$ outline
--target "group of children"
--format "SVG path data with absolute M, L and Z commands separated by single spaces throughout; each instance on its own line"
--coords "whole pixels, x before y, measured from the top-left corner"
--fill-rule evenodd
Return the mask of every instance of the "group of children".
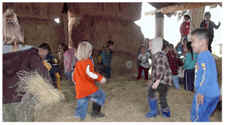
M 186 69 L 185 73 L 186 75 L 190 74 L 195 76 L 191 78 L 186 78 L 186 81 L 193 79 L 194 85 L 187 88 L 195 92 L 192 104 L 191 113 L 191 121 L 205 122 L 209 121 L 211 115 L 215 109 L 218 103 L 220 95 L 220 90 L 218 84 L 217 76 L 216 65 L 214 58 L 210 52 L 208 46 L 210 34 L 206 28 L 200 28 L 193 31 L 191 35 L 192 35 L 192 42 L 187 42 L 188 53 L 186 55 L 186 60 L 184 66 Z M 166 55 L 162 48 L 162 39 L 159 38 L 149 41 L 149 48 L 151 52 L 152 56 L 152 67 L 151 76 L 149 82 L 148 81 L 149 86 L 149 90 L 148 99 L 150 110 L 146 115 L 147 118 L 156 117 L 159 113 L 157 100 L 155 96 L 155 92 L 157 91 L 159 92 L 159 96 L 161 111 L 162 116 L 166 117 L 170 117 L 170 110 L 166 99 L 168 88 L 172 82 L 172 76 L 176 75 L 176 72 L 170 70 L 171 65 L 170 57 L 172 60 L 172 57 L 168 56 L 169 52 Z M 193 75 L 193 69 L 195 70 Z M 173 63 L 175 63 L 175 59 Z
M 191 121 L 209 121 L 210 116 L 215 109 L 217 104 L 219 100 L 220 92 L 218 85 L 217 76 L 216 66 L 215 61 L 212 55 L 208 50 L 209 34 L 207 29 L 197 29 L 192 32 L 192 42 L 187 44 L 188 48 L 194 48 L 189 50 L 190 53 L 186 54 L 190 60 L 197 58 L 197 62 L 187 62 L 183 65 L 192 71 L 193 66 L 188 66 L 190 63 L 195 65 L 195 75 L 194 79 L 195 83 L 192 89 L 194 89 L 195 93 L 193 100 L 191 112 Z M 105 102 L 106 96 L 102 89 L 97 86 L 96 82 L 103 84 L 107 81 L 105 77 L 95 71 L 94 64 L 92 57 L 93 47 L 88 41 L 84 41 L 79 44 L 76 52 L 76 56 L 77 60 L 74 70 L 72 74 L 72 80 L 74 81 L 76 94 L 77 104 L 75 112 L 75 117 L 84 120 L 87 114 L 88 104 L 89 100 L 93 102 L 93 110 L 91 116 L 96 117 L 104 117 L 105 115 L 101 112 L 101 108 Z M 172 51 L 172 46 L 166 49 L 163 46 L 163 38 L 157 38 L 149 41 L 149 49 L 151 53 L 152 62 L 151 67 L 152 67 L 151 72 L 150 80 L 148 82 L 148 97 L 147 95 L 150 111 L 146 115 L 147 118 L 155 117 L 161 113 L 162 116 L 167 118 L 171 117 L 171 114 L 169 106 L 167 102 L 167 94 L 169 86 L 171 86 L 174 78 L 177 74 L 177 72 L 170 69 L 172 61 L 175 58 Z M 39 46 L 39 53 L 43 60 L 49 63 L 54 62 L 54 58 L 52 58 L 50 49 L 47 44 L 43 44 Z M 144 52 L 144 48 L 138 58 L 139 58 L 142 64 L 145 69 L 144 60 L 142 63 L 142 58 L 149 58 L 148 54 Z M 50 74 L 53 74 L 58 71 L 55 65 L 51 65 L 49 69 Z M 156 96 L 156 92 L 159 92 L 159 97 L 161 110 L 159 112 L 158 105 L 158 100 Z M 198 53 L 198 58 L 197 56 L 193 53 Z M 53 85 L 57 87 L 57 83 Z M 53 82 L 54 81 L 54 77 L 52 77 Z
M 93 55 L 93 46 L 88 41 L 84 41 L 79 44 L 77 50 L 73 48 L 69 48 L 64 44 L 60 44 L 60 48 L 64 51 L 63 55 L 64 65 L 64 73 L 67 79 L 73 81 L 75 88 L 77 103 L 77 105 L 75 113 L 75 117 L 79 118 L 83 121 L 85 119 L 87 112 L 89 99 L 93 102 L 93 110 L 90 116 L 97 117 L 104 117 L 105 115 L 101 112 L 101 108 L 105 101 L 105 95 L 103 91 L 97 85 L 98 83 L 102 84 L 106 83 L 106 78 L 111 78 L 111 69 L 112 51 L 113 41 L 109 40 L 106 44 L 103 49 L 101 53 L 97 54 L 102 58 L 98 62 L 96 62 L 103 66 L 101 71 L 104 76 L 103 76 L 98 73 L 94 71 L 95 67 Z M 60 83 L 58 83 L 60 79 L 60 69 L 59 64 L 56 58 L 52 54 L 50 47 L 47 43 L 42 43 L 38 48 L 38 53 L 42 60 L 43 64 L 47 69 L 51 78 L 54 88 L 61 89 Z
M 165 47 L 162 38 L 158 38 L 148 41 L 150 50 L 148 53 L 143 47 L 138 57 L 139 63 L 139 74 L 137 79 L 140 79 L 141 71 L 145 70 L 145 79 L 148 80 L 148 94 L 147 98 L 150 110 L 145 116 L 149 118 L 155 117 L 161 113 L 162 116 L 167 118 L 171 117 L 171 114 L 169 106 L 167 102 L 167 94 L 169 86 L 171 86 L 173 81 L 177 89 L 179 88 L 177 80 L 177 66 L 184 65 L 185 71 L 185 81 L 190 81 L 194 84 L 190 86 L 186 84 L 185 88 L 195 92 L 192 104 L 191 113 L 191 120 L 203 122 L 209 121 L 210 116 L 215 109 L 219 101 L 220 91 L 218 84 L 216 66 L 214 58 L 210 52 L 212 40 L 213 40 L 213 28 L 217 28 L 221 25 L 215 25 L 210 19 L 210 13 L 206 13 L 204 21 L 200 24 L 202 28 L 194 30 L 191 34 L 192 38 L 191 42 L 188 42 L 187 37 L 187 31 L 189 31 L 190 23 L 188 23 L 189 17 L 185 16 L 185 24 L 181 24 L 185 27 L 181 28 L 183 37 L 187 48 L 185 58 L 184 64 L 178 61 L 174 53 L 174 49 L 172 45 Z M 100 62 L 104 67 L 102 71 L 105 77 L 95 71 L 93 57 L 92 58 L 93 51 L 93 47 L 89 41 L 82 41 L 78 46 L 77 50 L 75 49 L 68 51 L 68 48 L 64 48 L 64 56 L 70 55 L 70 57 L 65 59 L 65 64 L 71 65 L 65 69 L 66 78 L 73 80 L 76 94 L 77 104 L 75 111 L 75 117 L 83 120 L 86 118 L 88 107 L 88 101 L 93 101 L 93 107 L 91 116 L 96 117 L 104 117 L 105 115 L 100 111 L 105 102 L 106 96 L 102 89 L 97 86 L 97 82 L 101 84 L 106 83 L 107 79 L 111 77 L 111 71 L 112 49 L 113 43 L 112 41 L 108 41 L 106 46 L 100 54 L 101 60 Z M 38 52 L 43 64 L 49 72 L 54 87 L 61 90 L 60 81 L 61 78 L 58 61 L 52 54 L 50 46 L 46 43 L 43 43 L 38 46 Z M 155 93 L 158 91 L 161 110 L 158 109 L 158 100 Z M 151 73 L 150 80 L 148 77 L 148 72 L 151 64 Z M 148 60 L 151 56 L 152 63 L 147 65 Z M 8 49 L 8 47 L 4 52 Z
M 148 83 L 149 87 L 148 92 L 148 99 L 150 110 L 146 115 L 147 118 L 156 117 L 159 113 L 157 100 L 155 96 L 155 92 L 158 91 L 161 108 L 161 112 L 162 116 L 166 117 L 170 117 L 170 110 L 166 99 L 168 88 L 173 82 L 176 89 L 180 88 L 179 83 L 178 71 L 180 66 L 183 66 L 184 70 L 184 89 L 187 90 L 192 91 L 195 93 L 192 105 L 191 114 L 191 121 L 209 121 L 210 116 L 215 109 L 219 100 L 220 94 L 217 77 L 216 64 L 214 59 L 211 53 L 211 46 L 213 35 L 213 28 L 217 28 L 221 25 L 216 25 L 211 21 L 209 20 L 210 16 L 206 17 L 210 14 L 207 12 L 204 19 L 203 23 L 207 21 L 210 26 L 204 27 L 197 29 L 192 32 L 190 30 L 190 16 L 186 15 L 184 17 L 185 20 L 181 27 L 182 44 L 186 47 L 182 48 L 182 52 L 185 57 L 183 61 L 180 60 L 177 55 L 180 54 L 175 52 L 173 45 L 164 46 L 162 38 L 157 38 L 149 41 L 150 56 L 148 51 L 142 46 L 141 51 L 138 56 L 139 65 L 138 75 L 137 79 L 141 79 L 140 78 L 143 69 L 146 74 L 151 66 L 151 74 L 150 79 Z M 151 56 L 152 64 L 146 64 Z M 145 79 L 148 80 L 148 75 L 145 74 Z M 191 35 L 191 41 L 189 40 Z M 192 34 L 189 36 L 187 35 Z
M 191 121 L 209 121 L 210 116 L 215 109 L 219 100 L 220 92 L 218 85 L 216 66 L 215 60 L 209 50 L 210 36 L 208 29 L 202 28 L 194 30 L 191 34 L 192 42 L 188 42 L 186 38 L 184 39 L 186 44 L 186 53 L 184 63 L 177 58 L 173 45 L 164 46 L 163 38 L 157 38 L 149 41 L 148 52 L 143 46 L 140 50 L 140 54 L 138 56 L 139 71 L 137 79 L 140 79 L 142 70 L 144 71 L 146 80 L 148 80 L 148 94 L 147 98 L 150 110 L 145 116 L 149 118 L 155 117 L 161 113 L 162 116 L 167 118 L 171 117 L 171 114 L 169 106 L 167 102 L 167 94 L 169 86 L 173 83 L 176 88 L 179 88 L 179 83 L 178 72 L 179 66 L 183 66 L 185 70 L 184 77 L 185 75 L 185 89 L 196 92 L 195 93 L 192 104 L 191 115 Z M 97 86 L 97 82 L 103 85 L 111 75 L 111 70 L 112 48 L 113 42 L 109 41 L 107 45 L 99 55 L 101 56 L 101 60 L 100 64 L 104 65 L 104 70 L 102 70 L 103 76 L 95 71 L 95 65 L 93 59 L 93 47 L 89 41 L 83 41 L 79 44 L 75 54 L 77 60 L 73 70 L 70 74 L 72 74 L 72 80 L 73 80 L 76 93 L 77 104 L 75 112 L 75 117 L 84 120 L 87 114 L 89 100 L 93 102 L 93 110 L 90 116 L 97 117 L 104 117 L 105 115 L 100 111 L 105 102 L 106 96 L 102 89 Z M 57 74 L 59 74 L 57 64 L 57 60 L 52 56 L 50 47 L 46 43 L 39 45 L 39 54 L 43 60 L 43 63 L 49 71 L 55 87 L 60 88 L 57 84 Z M 160 110 L 158 108 L 158 100 L 156 96 L 156 92 L 159 92 Z M 151 76 L 148 79 L 148 72 L 151 65 Z M 152 61 L 150 65 L 148 62 L 150 57 Z M 193 85 L 187 84 L 189 83 L 193 83 Z

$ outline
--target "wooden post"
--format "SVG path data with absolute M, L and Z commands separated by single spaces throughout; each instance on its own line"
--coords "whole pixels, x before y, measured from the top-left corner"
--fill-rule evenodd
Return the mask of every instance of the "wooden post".
M 164 15 L 161 13 L 156 13 L 156 18 L 155 16 L 156 24 L 156 32 L 155 37 L 163 37 L 164 35 Z
M 68 45 L 69 49 L 71 47 L 73 47 L 72 38 L 72 29 L 75 22 L 75 18 L 74 20 L 75 17 L 73 17 L 71 12 L 69 10 L 67 14 L 68 15 L 67 19 L 68 17 L 68 27 L 67 25 L 68 29 L 67 27 L 68 31 Z
M 205 7 L 200 7 L 202 8 L 196 8 L 191 10 L 190 13 L 192 20 L 192 24 L 191 29 L 193 30 L 200 27 L 200 24 L 203 19 L 203 18 Z
M 61 16 L 63 24 L 64 30 L 65 41 L 64 41 L 69 47 L 69 42 L 68 38 L 69 40 L 68 27 L 68 15 L 66 14 L 62 14 L 62 16 Z

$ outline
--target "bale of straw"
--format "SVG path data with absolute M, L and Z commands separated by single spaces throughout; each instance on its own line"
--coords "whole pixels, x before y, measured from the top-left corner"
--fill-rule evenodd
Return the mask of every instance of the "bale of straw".
M 217 70 L 218 76 L 218 78 L 219 86 L 222 87 L 222 57 L 219 57 L 215 55 L 214 56 L 216 63 Z
M 25 93 L 22 98 L 21 102 L 16 106 L 16 117 L 17 121 L 35 121 L 37 118 L 41 113 L 41 112 L 47 108 L 49 108 L 53 107 L 58 104 L 62 102 L 64 102 L 65 98 L 62 92 L 54 88 L 52 84 L 49 83 L 49 81 L 45 80 L 39 73 L 35 72 L 27 72 L 23 71 L 18 73 L 18 76 L 20 80 L 17 84 L 18 86 L 17 92 L 20 93 Z

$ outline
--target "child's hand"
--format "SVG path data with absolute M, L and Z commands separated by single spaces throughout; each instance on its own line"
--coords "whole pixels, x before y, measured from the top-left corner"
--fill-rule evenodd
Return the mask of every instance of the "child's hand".
M 160 81 L 161 80 L 157 80 L 152 86 L 153 89 L 157 89 L 159 85 Z
M 197 97 L 197 104 L 203 104 L 204 102 L 204 96 L 200 94 L 198 94 Z
M 106 79 L 104 76 L 100 82 L 101 84 L 105 84 L 107 80 Z

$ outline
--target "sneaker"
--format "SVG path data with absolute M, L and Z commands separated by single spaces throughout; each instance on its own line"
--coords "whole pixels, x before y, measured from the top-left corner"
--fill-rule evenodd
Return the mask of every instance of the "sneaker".
M 83 121 L 85 119 L 80 117 L 81 116 L 75 115 L 74 116 L 75 119 L 80 119 L 78 120 Z

